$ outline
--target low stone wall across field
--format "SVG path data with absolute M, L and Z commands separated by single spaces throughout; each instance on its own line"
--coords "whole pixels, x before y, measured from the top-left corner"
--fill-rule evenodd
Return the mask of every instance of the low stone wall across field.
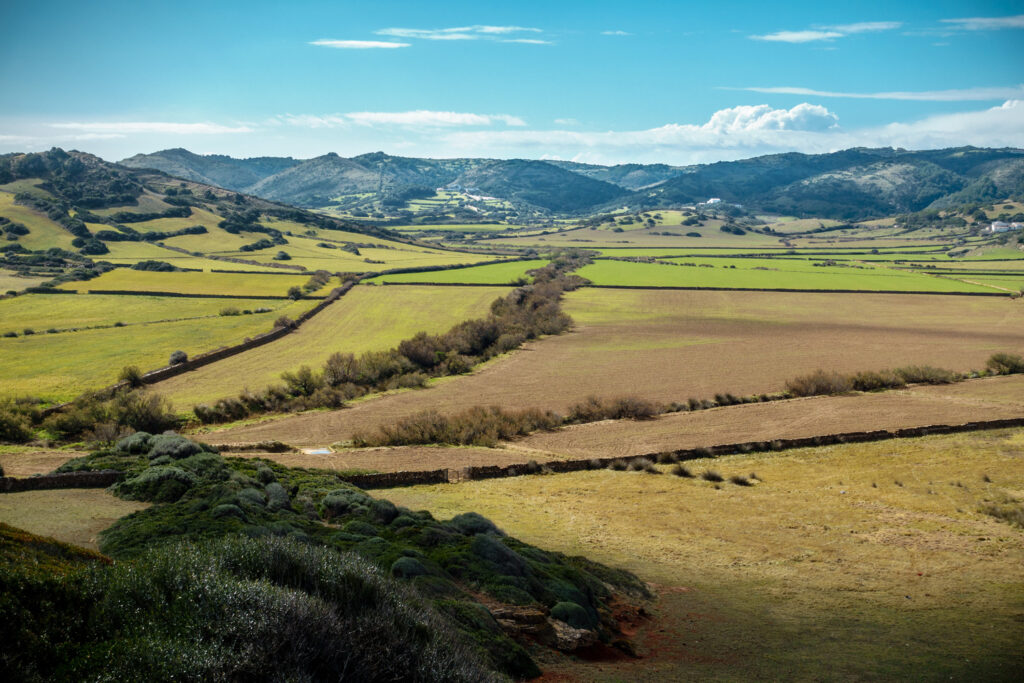
M 984 297 L 1011 297 L 1011 292 L 965 292 L 943 291 L 891 290 L 820 289 L 765 288 L 723 287 L 697 286 L 660 286 L 638 285 L 600 285 L 590 284 L 585 287 L 609 289 L 667 290 L 702 291 L 742 291 L 795 293 L 799 294 L 810 293 L 870 294 L 893 294 Z
M 108 470 L 104 471 L 65 473 L 22 478 L 6 477 L 0 478 L 0 493 L 12 493 L 25 491 L 73 488 L 105 488 L 119 481 L 124 477 L 124 473 L 117 471 Z
M 449 483 L 449 471 L 445 469 L 426 471 L 413 471 L 343 476 L 342 480 L 364 489 L 377 488 L 385 488 L 442 483 Z

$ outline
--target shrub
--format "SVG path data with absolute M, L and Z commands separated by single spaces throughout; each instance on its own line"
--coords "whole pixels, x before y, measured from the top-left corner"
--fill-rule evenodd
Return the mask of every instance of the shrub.
M 886 389 L 899 388 L 905 386 L 906 382 L 896 371 L 888 370 L 883 371 L 871 371 L 859 372 L 852 376 L 851 380 L 853 388 L 858 391 L 878 391 Z
M 12 409 L 0 406 L 0 442 L 23 443 L 32 439 L 33 435 L 29 419 L 24 415 L 13 411 Z
M 160 503 L 168 503 L 176 501 L 190 488 L 197 483 L 196 476 L 178 467 L 172 466 L 155 466 L 143 470 L 141 474 L 114 485 L 114 491 L 118 496 L 131 500 L 136 500 Z
M 118 376 L 118 380 L 122 382 L 127 382 L 130 387 L 137 388 L 143 385 L 143 375 L 140 369 L 135 365 L 123 367 Z
M 551 609 L 550 613 L 552 617 L 566 623 L 574 628 L 581 629 L 592 629 L 594 626 L 594 622 L 588 611 L 578 604 L 573 602 L 557 602 Z
M 685 466 L 680 463 L 673 467 L 671 471 L 674 475 L 685 478 L 694 478 L 695 475 Z
M 928 366 L 908 366 L 894 370 L 906 384 L 946 384 L 956 382 L 958 379 L 957 374 L 949 370 Z
M 734 484 L 741 486 L 753 486 L 752 482 L 747 478 L 739 475 L 734 475 L 729 478 L 729 481 Z
M 785 385 L 787 393 L 796 396 L 830 395 L 848 392 L 853 388 L 852 382 L 849 378 L 838 373 L 819 370 L 813 373 L 788 380 Z
M 1010 374 L 1024 373 L 1024 359 L 1019 355 L 1004 353 L 996 353 L 989 358 L 986 364 L 986 367 L 991 373 L 1003 375 Z
M 615 471 L 626 471 L 628 465 L 626 461 L 622 459 L 617 459 L 608 464 L 608 469 Z
M 700 474 L 700 478 L 706 481 L 713 482 L 720 482 L 724 481 L 723 476 L 717 472 L 713 470 L 706 470 Z
M 241 315 L 240 310 L 236 307 L 231 306 L 223 308 L 219 311 L 219 315 L 224 317 L 237 316 Z
M 410 579 L 419 576 L 425 575 L 429 573 L 426 567 L 420 562 L 414 558 L 410 557 L 400 557 L 392 564 L 390 569 L 391 575 L 399 578 Z
M 282 250 L 277 252 L 273 258 L 273 260 L 282 261 L 287 260 L 291 260 L 291 256 L 285 251 Z
M 187 362 L 188 358 L 187 354 L 184 351 L 178 350 L 173 352 L 170 356 L 169 361 L 169 365 L 176 365 L 181 364 Z

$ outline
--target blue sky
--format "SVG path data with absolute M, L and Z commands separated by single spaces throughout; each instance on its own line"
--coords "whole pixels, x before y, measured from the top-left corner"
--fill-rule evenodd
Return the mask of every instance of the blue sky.
M 857 145 L 926 148 L 965 144 L 1024 147 L 1024 2 L 676 2 L 662 1 L 372 2 L 144 2 L 6 2 L 0 13 L 0 151 L 31 151 L 56 145 L 90 151 L 110 160 L 179 145 L 200 153 L 310 157 L 334 151 L 345 156 L 379 150 L 410 156 L 479 156 L 574 159 L 599 163 L 643 162 L 690 163 L 740 158 L 778 151 L 823 152 Z

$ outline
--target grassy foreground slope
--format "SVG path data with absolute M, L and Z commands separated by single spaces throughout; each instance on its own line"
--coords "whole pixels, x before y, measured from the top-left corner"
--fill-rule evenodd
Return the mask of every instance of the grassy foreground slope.
M 1024 532 L 984 512 L 986 508 L 1024 503 L 1024 432 L 1013 430 L 798 450 L 781 454 L 736 456 L 686 463 L 696 474 L 709 467 L 726 476 L 757 474 L 755 486 L 720 485 L 670 475 L 602 471 L 387 490 L 381 494 L 396 502 L 444 516 L 475 509 L 525 540 L 571 553 L 584 550 L 595 559 L 623 566 L 660 586 L 657 629 L 640 638 L 642 661 L 598 666 L 575 662 L 561 671 L 590 680 L 767 679 L 962 679 L 1012 680 L 1023 671 L 1019 648 L 1024 629 L 1019 617 L 1024 606 Z
M 450 288 L 418 287 L 380 287 L 358 286 L 286 338 L 257 348 L 154 385 L 154 390 L 168 397 L 179 409 L 186 410 L 193 405 L 236 395 L 246 387 L 256 390 L 279 381 L 282 372 L 296 370 L 300 365 L 320 366 L 332 354 L 337 352 L 359 354 L 367 351 L 386 350 L 421 331 L 433 334 L 441 332 L 462 321 L 483 315 L 492 301 L 508 291 L 497 287 Z

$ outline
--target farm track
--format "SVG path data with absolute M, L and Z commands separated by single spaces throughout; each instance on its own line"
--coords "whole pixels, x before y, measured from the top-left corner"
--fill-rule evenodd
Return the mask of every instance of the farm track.
M 1024 333 L 1024 320 L 1017 302 L 1004 299 L 863 294 L 851 309 L 845 295 L 585 289 L 567 295 L 564 308 L 578 321 L 574 332 L 537 341 L 468 375 L 442 381 L 425 390 L 407 391 L 359 402 L 343 410 L 305 414 L 214 432 L 203 437 L 219 443 L 277 439 L 298 445 L 320 445 L 349 440 L 355 431 L 372 429 L 418 411 L 458 412 L 476 405 L 496 405 L 508 408 L 534 407 L 562 411 L 591 395 L 609 397 L 632 395 L 664 402 L 711 398 L 720 391 L 739 396 L 780 391 L 787 379 L 819 368 L 847 372 L 924 363 L 959 370 L 982 367 L 990 354 L 997 351 L 1019 352 Z

